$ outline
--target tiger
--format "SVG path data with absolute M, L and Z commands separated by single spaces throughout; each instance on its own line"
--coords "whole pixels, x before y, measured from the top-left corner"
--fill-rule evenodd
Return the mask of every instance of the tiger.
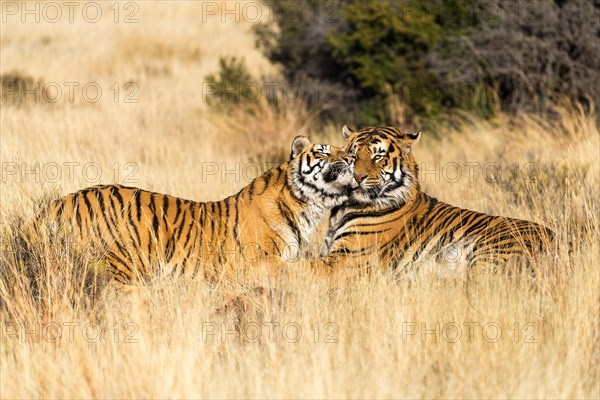
M 393 127 L 368 127 L 355 132 L 344 126 L 341 131 L 347 145 L 343 148 L 355 159 L 354 169 L 355 185 L 348 202 L 332 209 L 322 259 L 328 267 L 372 265 L 378 259 L 380 266 L 391 266 L 394 272 L 413 272 L 428 261 L 432 261 L 439 273 L 475 273 L 482 270 L 502 270 L 512 258 L 526 261 L 548 248 L 554 240 L 554 232 L 546 227 L 530 221 L 490 215 L 453 206 L 437 200 L 421 190 L 418 173 L 419 169 L 411 150 L 420 137 L 420 132 L 408 133 Z
M 289 161 L 267 171 L 236 194 L 217 202 L 198 202 L 118 184 L 93 186 L 67 195 L 53 202 L 48 210 L 48 218 L 66 228 L 77 245 L 95 244 L 102 249 L 103 261 L 117 281 L 126 284 L 134 284 L 160 274 L 197 277 L 200 273 L 208 277 L 216 277 L 225 266 L 233 268 L 240 262 L 252 262 L 271 257 L 295 260 L 300 257 L 315 228 L 326 216 L 326 211 L 347 200 L 353 177 L 353 159 L 341 148 L 327 144 L 313 144 L 305 136 L 297 136 L 293 142 Z

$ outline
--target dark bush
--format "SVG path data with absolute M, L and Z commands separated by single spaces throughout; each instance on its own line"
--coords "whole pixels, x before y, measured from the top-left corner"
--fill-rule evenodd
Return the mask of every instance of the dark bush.
M 590 106 L 590 102 L 600 105 L 600 58 L 600 8 L 585 0 L 564 1 L 561 7 L 554 3 L 543 1 L 526 4 L 522 2 L 498 2 L 494 17 L 482 20 L 482 25 L 447 40 L 452 52 L 438 48 L 427 56 L 428 69 L 440 84 L 454 83 L 458 85 L 492 89 L 502 110 L 510 112 L 529 111 L 544 113 L 564 98 Z
M 354 1 L 334 2 L 330 1 L 302 0 L 293 3 L 300 11 L 297 18 L 289 18 L 289 2 L 273 2 L 273 12 L 275 26 L 265 25 L 257 27 L 258 43 L 271 60 L 284 66 L 284 74 L 287 80 L 296 84 L 318 86 L 321 92 L 330 91 L 334 93 L 325 97 L 339 99 L 335 107 L 325 107 L 324 117 L 349 118 L 356 123 L 374 124 L 390 119 L 388 102 L 391 96 L 401 97 L 410 107 L 413 114 L 432 114 L 441 112 L 437 99 L 433 101 L 422 94 L 436 92 L 436 85 L 425 63 L 425 57 L 446 32 L 457 32 L 478 22 L 468 11 L 464 2 L 459 0 L 440 3 L 417 2 L 379 1 L 370 2 Z M 309 106 L 319 103 L 308 100 Z
M 343 29 L 344 23 L 339 11 L 345 3 L 340 1 L 310 0 L 290 1 L 271 1 L 267 3 L 272 7 L 273 24 L 258 24 L 255 28 L 258 46 L 272 62 L 283 66 L 283 74 L 288 84 L 297 85 L 302 88 L 303 99 L 311 110 L 317 110 L 323 119 L 348 117 L 359 109 L 358 102 L 359 91 L 351 81 L 344 65 L 340 64 L 332 57 L 333 49 L 329 42 L 330 32 Z
M 459 108 L 487 117 L 500 110 L 510 112 L 524 110 L 544 113 L 563 98 L 586 104 L 599 102 L 598 67 L 600 5 L 582 0 L 554 2 L 548 1 L 476 2 L 459 0 L 417 1 L 352 1 L 298 0 L 293 3 L 296 11 L 291 17 L 289 1 L 271 2 L 274 23 L 257 27 L 258 43 L 270 60 L 283 66 L 285 79 L 295 84 L 317 86 L 322 90 L 333 90 L 339 102 L 324 108 L 323 117 L 343 118 L 357 124 L 374 124 L 390 122 L 390 103 L 399 99 L 408 107 L 408 119 L 420 116 L 433 120 Z M 309 97 L 307 104 L 319 105 L 317 101 Z

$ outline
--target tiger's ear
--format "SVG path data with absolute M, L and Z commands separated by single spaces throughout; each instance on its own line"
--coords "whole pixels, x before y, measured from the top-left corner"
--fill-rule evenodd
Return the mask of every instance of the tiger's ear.
M 346 125 L 345 124 L 342 128 L 342 135 L 345 141 L 348 141 L 350 137 L 354 132 Z
M 419 141 L 421 135 L 421 131 L 420 130 L 415 133 L 408 133 L 403 137 L 402 142 L 404 150 L 409 154 L 412 148 L 412 147 L 415 143 Z
M 296 136 L 293 141 L 291 151 L 290 160 L 294 158 L 311 144 L 310 140 L 307 137 L 303 136 Z

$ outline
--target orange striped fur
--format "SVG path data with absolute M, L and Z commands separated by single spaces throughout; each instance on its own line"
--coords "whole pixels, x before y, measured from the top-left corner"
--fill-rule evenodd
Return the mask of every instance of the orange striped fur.
M 547 248 L 554 235 L 548 228 L 530 221 L 489 215 L 452 206 L 439 201 L 421 191 L 418 178 L 418 168 L 410 149 L 421 133 L 412 134 L 402 132 L 394 127 L 366 128 L 354 133 L 344 126 L 343 133 L 347 143 L 345 148 L 355 159 L 355 178 L 359 188 L 354 189 L 348 203 L 333 209 L 326 241 L 325 262 L 331 266 L 360 266 L 378 259 L 380 266 L 390 266 L 398 271 L 408 271 L 427 257 L 442 269 L 471 271 L 505 266 L 514 256 L 531 256 Z
M 68 195 L 54 202 L 50 210 L 50 219 L 60 222 L 69 229 L 78 244 L 91 244 L 101 246 L 115 278 L 124 283 L 131 283 L 161 273 L 214 276 L 221 274 L 224 268 L 234 268 L 240 263 L 250 263 L 273 256 L 294 260 L 300 256 L 314 228 L 324 217 L 326 210 L 347 200 L 348 188 L 352 180 L 352 159 L 340 148 L 328 145 L 312 144 L 304 137 L 297 137 L 293 143 L 291 160 L 265 173 L 235 195 L 220 201 L 203 203 L 119 185 L 103 185 L 91 187 Z

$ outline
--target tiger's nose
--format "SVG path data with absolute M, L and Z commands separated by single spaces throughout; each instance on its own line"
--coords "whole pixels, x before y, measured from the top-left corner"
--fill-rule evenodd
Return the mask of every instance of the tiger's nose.
M 355 172 L 354 177 L 358 184 L 360 184 L 367 176 L 367 174 L 360 173 L 356 173 Z
M 353 157 L 349 156 L 345 156 L 347 157 L 343 157 L 343 159 L 348 165 L 352 165 L 354 161 Z

